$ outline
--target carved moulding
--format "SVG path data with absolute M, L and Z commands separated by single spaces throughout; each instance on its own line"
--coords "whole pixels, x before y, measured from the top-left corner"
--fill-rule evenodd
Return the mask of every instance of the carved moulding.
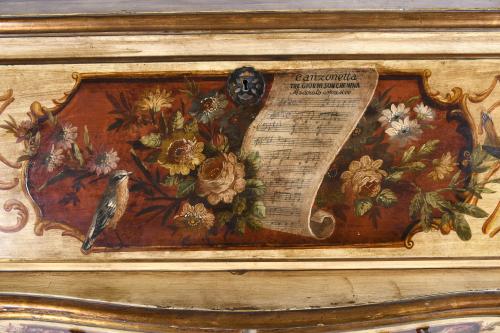
M 243 310 L 239 311 L 225 310 L 205 310 L 171 309 L 147 307 L 109 303 L 94 302 L 78 299 L 24 295 L 0 294 L 0 320 L 32 320 L 40 322 L 69 324 L 94 327 L 104 329 L 115 329 L 141 331 L 158 333 L 191 331 L 222 330 L 234 332 L 250 328 L 265 332 L 306 332 L 310 333 L 346 331 L 352 331 L 373 328 L 382 328 L 389 325 L 413 323 L 418 327 L 418 322 L 441 319 L 466 318 L 477 316 L 500 317 L 500 299 L 498 291 L 487 291 L 450 294 L 426 297 L 395 302 L 389 302 L 355 306 L 314 309 L 280 310 Z

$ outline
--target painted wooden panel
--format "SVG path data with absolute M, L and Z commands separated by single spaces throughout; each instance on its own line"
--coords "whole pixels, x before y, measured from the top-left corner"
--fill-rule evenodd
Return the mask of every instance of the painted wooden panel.
M 297 61 L 287 70 L 287 63 L 259 62 L 252 64 L 263 76 L 265 83 L 262 99 L 251 105 L 239 105 L 228 90 L 227 79 L 238 63 L 211 63 L 143 64 L 141 72 L 133 71 L 133 65 L 44 65 L 44 73 L 36 66 L 4 67 L 3 125 L 5 174 L 4 181 L 5 209 L 17 211 L 18 221 L 3 224 L 1 237 L 10 240 L 10 245 L 1 249 L 4 259 L 72 260 L 76 259 L 233 258 L 294 258 L 363 259 L 367 257 L 401 259 L 433 256 L 443 260 L 438 265 L 474 265 L 467 257 L 497 258 L 496 241 L 497 224 L 498 144 L 496 109 L 498 105 L 497 64 L 496 60 L 448 61 L 443 68 L 438 60 L 373 62 L 353 61 L 313 63 L 313 68 Z M 313 233 L 308 217 L 315 211 L 327 211 L 329 225 L 325 238 Z M 99 231 L 92 227 L 102 205 L 109 198 L 112 205 L 122 205 L 115 219 L 112 211 Z M 117 170 L 132 172 L 123 188 L 126 200 L 105 195 L 120 192 L 110 187 Z M 374 86 L 339 75 L 369 69 L 376 70 L 377 76 Z M 340 138 L 334 136 L 352 116 L 354 122 L 344 128 Z M 355 106 L 355 99 L 366 98 L 366 105 Z M 369 267 L 386 267 L 392 265 L 382 261 Z M 39 79 L 28 82 L 20 79 L 29 75 Z M 481 67 L 480 75 L 464 71 Z M 423 263 L 405 262 L 423 268 Z M 342 92 L 352 98 L 338 97 Z

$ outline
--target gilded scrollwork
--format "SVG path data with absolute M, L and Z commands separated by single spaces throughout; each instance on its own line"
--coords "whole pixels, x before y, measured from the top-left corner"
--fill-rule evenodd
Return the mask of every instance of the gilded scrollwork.
M 12 89 L 8 89 L 4 94 L 0 95 L 0 114 L 14 101 L 13 92 L 13 90 Z
M 447 93 L 443 96 L 440 91 L 431 88 L 430 83 L 430 78 L 433 73 L 429 70 L 424 70 L 422 75 L 424 88 L 427 94 L 437 103 L 445 106 L 457 104 L 463 97 L 463 90 L 459 87 L 453 87 L 450 92 Z
M 480 122 L 477 126 L 477 134 L 484 137 L 481 143 L 484 150 L 496 158 L 495 160 L 490 163 L 488 172 L 482 177 L 482 181 L 490 181 L 500 168 L 499 154 L 500 148 L 500 137 L 498 134 L 493 121 L 492 112 L 500 106 L 500 99 L 492 103 L 489 107 L 480 106 L 481 113 L 480 116 Z M 496 75 L 489 86 L 484 90 L 478 93 L 473 93 L 465 94 L 462 101 L 463 108 L 468 112 L 469 103 L 478 104 L 486 101 L 493 93 L 500 79 L 500 75 Z M 500 232 L 500 226 L 498 226 L 498 222 L 500 219 L 500 202 L 498 202 L 496 207 L 484 223 L 482 229 L 483 233 L 488 234 L 491 238 Z M 470 199 L 472 203 L 477 204 L 478 200 L 477 196 Z
M 9 233 L 14 233 L 19 231 L 23 229 L 27 224 L 29 215 L 27 207 L 23 203 L 16 199 L 9 199 L 4 203 L 3 207 L 5 211 L 10 212 L 13 210 L 17 211 L 17 223 L 11 226 L 0 226 L 0 232 Z
M 7 226 L 0 226 L 0 232 L 9 233 L 14 233 L 19 231 L 25 227 L 28 221 L 29 214 L 26 206 L 20 201 L 16 199 L 9 199 L 5 202 L 3 207 L 5 211 L 9 212 L 13 210 L 17 210 L 17 220 L 16 224 Z M 0 95 L 0 114 L 2 114 L 5 110 L 14 100 L 13 91 L 12 89 L 8 89 L 4 94 Z M 15 188 L 19 185 L 20 181 L 18 177 L 16 177 L 10 180 L 0 180 L 0 190 L 10 190 Z M 0 162 L 1 162 L 11 168 L 18 169 L 23 165 L 19 161 L 13 162 L 10 161 L 0 153 Z

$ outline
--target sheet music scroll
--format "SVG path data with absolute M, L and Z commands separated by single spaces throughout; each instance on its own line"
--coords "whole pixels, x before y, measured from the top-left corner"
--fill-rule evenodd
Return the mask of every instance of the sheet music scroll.
M 378 81 L 378 73 L 372 68 L 338 69 L 304 70 L 276 74 L 265 105 L 246 133 L 243 144 L 243 151 L 258 151 L 261 157 L 261 167 L 259 175 L 267 187 L 264 201 L 266 208 L 266 216 L 263 222 L 265 228 L 321 239 L 331 236 L 335 228 L 335 220 L 332 213 L 313 209 L 314 200 L 323 178 L 334 159 L 362 116 L 372 97 Z

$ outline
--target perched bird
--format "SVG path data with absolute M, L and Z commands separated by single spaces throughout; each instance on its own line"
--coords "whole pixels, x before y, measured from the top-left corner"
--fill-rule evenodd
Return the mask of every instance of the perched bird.
M 481 112 L 481 124 L 478 131 L 481 136 L 484 130 L 486 137 L 482 146 L 485 151 L 497 158 L 500 158 L 500 137 L 497 133 L 493 121 L 491 114 L 494 108 L 499 103 L 497 103 L 491 108 L 485 112 Z
M 118 170 L 109 175 L 109 182 L 105 191 L 96 210 L 85 240 L 81 249 L 83 253 L 88 253 L 92 247 L 97 237 L 106 229 L 110 228 L 116 231 L 117 224 L 125 212 L 127 205 L 129 195 L 128 184 L 128 180 L 131 173 L 124 170 Z M 117 237 L 121 240 L 117 233 Z

